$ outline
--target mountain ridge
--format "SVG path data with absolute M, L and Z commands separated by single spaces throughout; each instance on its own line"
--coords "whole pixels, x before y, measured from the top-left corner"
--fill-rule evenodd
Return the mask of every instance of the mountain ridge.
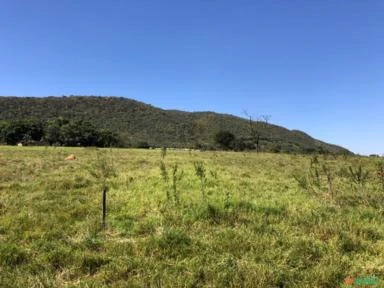
M 164 109 L 133 99 L 114 96 L 71 96 L 26 97 L 6 96 L 0 96 L 0 120 L 7 121 L 19 119 L 33 119 L 48 120 L 60 117 L 72 120 L 87 120 L 99 128 L 108 129 L 119 134 L 125 146 L 134 146 L 138 143 L 146 142 L 149 146 L 189 147 L 215 148 L 214 135 L 220 131 L 228 131 L 232 133 L 239 139 L 250 142 L 250 129 L 256 131 L 259 136 L 261 151 L 276 152 L 307 152 L 352 153 L 345 148 L 316 139 L 304 132 L 296 129 L 292 130 L 273 124 L 260 121 L 251 121 L 238 116 L 210 111 L 199 111 L 193 112 L 174 109 Z

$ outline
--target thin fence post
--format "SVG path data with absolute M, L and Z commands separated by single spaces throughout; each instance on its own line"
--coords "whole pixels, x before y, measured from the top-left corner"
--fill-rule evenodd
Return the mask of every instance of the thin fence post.
M 102 225 L 103 229 L 106 229 L 106 208 L 107 210 L 106 203 L 106 199 L 107 187 L 105 186 L 103 187 L 102 196 Z

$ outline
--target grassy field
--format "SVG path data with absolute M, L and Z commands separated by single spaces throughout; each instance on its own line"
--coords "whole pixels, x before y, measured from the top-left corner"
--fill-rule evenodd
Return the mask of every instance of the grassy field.
M 111 149 L 4 147 L 0 148 L 0 287 L 331 287 L 384 287 L 384 178 L 381 158 L 285 155 L 281 154 Z M 102 187 L 108 188 L 106 228 L 102 228 Z M 71 161 L 63 160 L 72 152 L 78 159 Z

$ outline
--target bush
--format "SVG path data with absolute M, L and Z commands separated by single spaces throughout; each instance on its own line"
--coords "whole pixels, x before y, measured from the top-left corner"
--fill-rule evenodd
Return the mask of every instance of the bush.
M 235 140 L 235 135 L 228 131 L 219 131 L 219 132 L 215 134 L 215 143 L 219 145 L 222 149 L 226 150 L 230 150 L 234 148 Z

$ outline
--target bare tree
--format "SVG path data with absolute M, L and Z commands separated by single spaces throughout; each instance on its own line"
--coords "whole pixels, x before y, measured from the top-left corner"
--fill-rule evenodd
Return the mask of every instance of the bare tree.
M 265 132 L 265 137 L 270 138 L 269 132 L 270 130 L 268 129 L 269 123 L 269 121 L 272 116 L 270 115 L 265 115 L 265 114 L 260 116 L 262 120 L 263 127 Z
M 243 112 L 249 120 L 249 134 L 252 141 L 255 146 L 256 152 L 260 152 L 261 148 L 260 146 L 261 134 L 261 130 L 267 130 L 268 124 L 269 126 L 269 121 L 271 117 L 271 115 L 265 114 L 261 115 L 258 119 L 254 120 L 251 115 L 249 115 L 247 111 L 243 109 Z
M 260 150 L 260 133 L 258 125 L 258 121 L 254 121 L 252 118 L 252 116 L 248 114 L 246 110 L 243 110 L 244 114 L 249 118 L 249 131 L 250 137 L 252 141 L 255 146 L 256 150 L 256 152 L 259 152 Z
M 271 117 L 271 115 L 261 115 L 261 119 L 263 120 L 264 124 L 269 124 L 269 121 Z

